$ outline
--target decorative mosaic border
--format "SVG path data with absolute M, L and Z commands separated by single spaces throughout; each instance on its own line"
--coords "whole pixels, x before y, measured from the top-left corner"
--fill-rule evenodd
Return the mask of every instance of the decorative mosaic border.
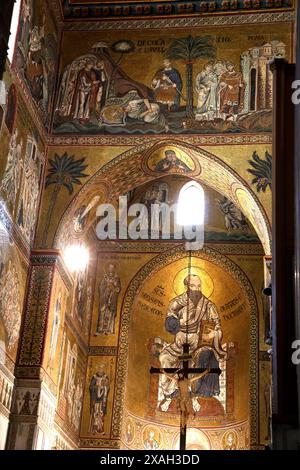
M 111 252 L 116 253 L 132 253 L 136 254 L 141 253 L 152 253 L 153 255 L 167 251 L 168 251 L 182 245 L 182 241 L 177 242 L 159 241 L 148 242 L 144 241 L 134 242 L 125 241 L 98 241 L 98 254 L 105 252 L 106 254 Z M 205 243 L 205 246 L 210 248 L 217 249 L 220 253 L 228 255 L 264 255 L 264 252 L 261 243 L 236 243 L 228 242 L 230 243 L 211 242 L 209 243 Z
M 162 443 L 164 448 L 174 450 L 174 445 L 176 441 L 179 445 L 179 433 L 178 426 L 169 424 L 165 424 L 157 426 L 157 424 L 148 419 L 135 415 L 132 413 L 125 411 L 123 419 L 123 430 L 121 438 L 121 449 L 136 450 L 145 449 L 142 437 L 147 429 L 151 429 L 155 428 L 160 434 L 161 437 L 160 448 Z M 207 424 L 202 424 L 199 426 L 192 422 L 190 423 L 190 427 L 200 431 L 205 437 L 213 449 L 221 449 L 221 444 L 224 437 L 228 432 L 232 431 L 236 434 L 238 447 L 237 450 L 247 450 L 245 439 L 245 432 L 248 427 L 249 429 L 249 420 L 243 420 L 241 421 L 220 425 L 216 428 Z M 130 423 L 133 425 L 134 431 L 133 439 L 129 442 L 125 442 L 124 436 L 126 433 L 126 423 Z
M 88 355 L 91 356 L 117 356 L 117 354 L 118 348 L 114 346 L 89 346 L 88 349 Z
M 101 19 L 97 21 L 86 21 L 82 19 L 78 21 L 66 21 L 64 27 L 64 31 L 71 31 L 82 30 L 80 31 L 129 30 L 141 29 L 144 30 L 155 30 L 165 28 L 184 28 L 188 29 L 195 28 L 202 26 L 218 26 L 252 24 L 282 22 L 289 22 L 295 20 L 295 13 L 292 9 L 291 11 L 271 12 L 267 11 L 259 13 L 229 14 L 210 15 L 184 16 L 173 18 L 139 19 L 124 19 L 117 21 Z
M 86 438 L 81 438 L 80 441 L 80 448 L 93 448 L 110 449 L 115 449 L 115 450 L 119 449 L 120 445 L 120 443 L 119 439 L 113 440 L 106 439 Z
M 117 376 L 112 421 L 112 436 L 120 439 L 125 394 L 125 390 L 128 362 L 128 343 L 131 315 L 133 305 L 136 295 L 144 281 L 151 275 L 167 264 L 181 259 L 186 253 L 182 246 L 167 253 L 164 253 L 154 258 L 145 265 L 133 279 L 123 299 L 119 339 L 119 353 L 117 365 Z M 249 369 L 249 393 L 250 415 L 250 434 L 251 444 L 256 445 L 258 437 L 258 371 L 257 367 L 258 361 L 258 327 L 257 304 L 255 295 L 252 287 L 244 272 L 231 260 L 212 248 L 204 247 L 201 252 L 193 252 L 191 256 L 211 261 L 220 266 L 230 273 L 241 286 L 244 290 L 249 302 L 250 308 L 250 329 L 249 336 L 250 346 Z
M 42 358 L 44 343 L 44 338 L 52 283 L 54 272 L 54 268 L 50 266 L 32 265 L 30 271 L 30 277 L 25 308 L 24 322 L 22 329 L 20 350 L 18 362 L 18 366 L 40 366 Z
M 227 145 L 272 144 L 272 133 L 262 134 L 244 134 L 228 135 L 224 134 L 198 135 L 189 135 L 185 134 L 179 135 L 171 135 L 141 136 L 135 135 L 131 136 L 121 135 L 89 136 L 76 135 L 69 136 L 65 135 L 61 136 L 53 136 L 49 138 L 49 146 L 102 146 L 139 146 L 143 144 L 154 143 L 159 139 L 161 141 L 168 140 L 172 137 L 179 138 L 182 142 L 198 146 L 206 146 L 210 145 L 214 146 L 219 145 Z
M 52 251 L 46 252 L 48 251 L 32 250 L 31 260 L 32 264 L 36 266 L 40 265 L 41 266 L 55 266 L 58 270 L 58 271 L 68 290 L 71 290 L 73 283 L 73 279 L 69 273 L 61 257 L 59 250 Z

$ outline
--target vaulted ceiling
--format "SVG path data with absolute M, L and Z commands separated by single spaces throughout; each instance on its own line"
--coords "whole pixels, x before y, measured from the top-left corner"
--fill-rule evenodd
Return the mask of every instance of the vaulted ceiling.
M 195 0 L 185 1 L 175 0 L 61 0 L 64 18 L 69 20 L 80 19 L 119 18 L 162 17 L 170 17 L 184 15 L 214 14 L 225 13 L 268 11 L 284 11 L 292 8 L 295 0 Z

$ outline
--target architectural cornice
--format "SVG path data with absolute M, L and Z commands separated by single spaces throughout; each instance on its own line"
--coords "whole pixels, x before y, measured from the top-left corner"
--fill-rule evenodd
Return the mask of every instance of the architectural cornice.
M 288 11 L 294 7 L 294 0 L 212 0 L 208 1 L 202 0 L 191 0 L 187 2 L 172 0 L 165 0 L 161 1 L 157 0 L 120 0 L 116 1 L 108 0 L 104 0 L 96 2 L 92 0 L 61 0 L 62 9 L 65 20 L 72 21 L 80 19 L 97 20 L 101 18 L 143 18 L 180 17 L 187 15 L 194 17 L 204 16 L 215 17 L 221 14 L 226 16 L 238 13 L 259 12 L 264 13 Z
M 195 28 L 203 26 L 224 26 L 250 24 L 261 24 L 279 22 L 289 22 L 295 20 L 295 13 L 293 9 L 289 9 L 278 11 L 271 11 L 257 12 L 238 14 L 221 14 L 209 15 L 201 14 L 194 15 L 173 17 L 139 18 L 129 18 L 125 16 L 118 18 L 114 15 L 110 18 L 97 19 L 93 21 L 80 17 L 75 21 L 65 21 L 64 30 L 72 31 L 81 30 L 89 31 L 118 30 L 137 30 L 135 29 L 158 30 L 164 28 Z

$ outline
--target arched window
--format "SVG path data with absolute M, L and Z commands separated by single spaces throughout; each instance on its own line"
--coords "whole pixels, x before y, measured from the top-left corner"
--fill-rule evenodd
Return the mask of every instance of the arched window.
M 194 181 L 190 181 L 184 185 L 181 189 L 179 193 L 177 212 L 177 223 L 183 226 L 192 226 L 199 225 L 203 226 L 204 222 L 205 206 L 205 198 L 204 191 L 200 184 Z
M 183 228 L 185 243 L 185 250 L 198 250 L 202 249 L 204 241 L 204 226 L 205 204 L 205 198 L 204 191 L 200 184 L 194 181 L 190 181 L 183 186 L 180 191 L 178 200 L 176 221 L 177 225 L 181 225 Z

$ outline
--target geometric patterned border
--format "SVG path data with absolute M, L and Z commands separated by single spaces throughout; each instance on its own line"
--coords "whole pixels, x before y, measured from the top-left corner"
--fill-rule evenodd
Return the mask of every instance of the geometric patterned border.
M 103 451 L 103 447 L 105 449 L 112 449 L 118 450 L 120 445 L 119 443 L 119 439 L 109 439 L 85 438 L 81 438 L 80 441 L 80 448 L 101 448 Z
M 98 241 L 97 248 L 98 253 L 141 253 L 150 253 L 154 255 L 167 251 L 182 245 L 182 241 L 165 241 L 161 240 L 157 241 L 128 241 L 125 240 L 121 241 Z M 250 243 L 241 243 L 204 242 L 205 246 L 214 249 L 223 254 L 228 255 L 264 255 L 264 251 L 260 242 Z
M 41 365 L 43 352 L 45 331 L 47 321 L 49 301 L 54 271 L 54 267 L 44 266 L 31 266 L 29 282 L 25 307 L 25 315 L 21 338 L 21 344 L 18 361 L 18 365 L 33 366 L 37 366 Z
M 85 30 L 83 31 L 128 30 L 133 30 L 137 29 L 146 30 L 158 30 L 164 28 L 184 28 L 189 29 L 201 26 L 218 26 L 251 24 L 277 22 L 286 22 L 295 20 L 295 14 L 293 10 L 280 12 L 247 13 L 238 15 L 234 14 L 212 15 L 183 16 L 175 18 L 135 19 L 125 19 L 113 21 L 107 21 L 104 19 L 96 21 L 67 21 L 64 26 L 64 30 L 68 31 Z
M 112 145 L 117 146 L 122 146 L 141 145 L 149 142 L 157 142 L 158 137 L 160 141 L 161 141 L 170 139 L 170 135 L 159 135 L 153 136 L 140 136 L 136 135 L 132 136 L 120 135 L 107 135 L 91 136 L 79 135 L 75 136 L 63 135 L 49 137 L 49 146 L 97 146 L 99 145 L 108 146 Z M 195 135 L 177 134 L 175 138 L 180 138 L 180 141 L 195 145 L 227 145 L 272 144 L 272 133 L 262 133 L 260 134 L 239 134 L 231 135 L 217 134 Z
M 132 307 L 137 294 L 146 279 L 164 266 L 180 259 L 186 256 L 186 252 L 182 246 L 170 251 L 159 255 L 148 262 L 137 274 L 131 282 L 124 296 L 121 311 L 121 320 L 119 336 L 119 353 L 117 365 L 117 372 L 116 389 L 114 400 L 112 423 L 112 437 L 120 438 L 125 392 L 126 380 L 128 364 L 128 344 Z M 208 247 L 204 247 L 201 251 L 192 252 L 192 256 L 211 261 L 224 269 L 240 284 L 246 295 L 250 306 L 250 333 L 249 337 L 250 345 L 249 370 L 250 439 L 251 445 L 256 445 L 258 437 L 258 374 L 257 370 L 258 360 L 258 308 L 256 298 L 252 287 L 249 280 L 243 271 L 231 260 L 217 251 Z
M 21 341 L 17 365 L 20 366 L 34 366 L 31 371 L 35 376 L 39 376 L 39 367 L 42 363 L 42 359 L 43 353 L 49 304 L 55 269 L 57 268 L 69 291 L 72 286 L 72 280 L 68 274 L 57 250 L 48 252 L 36 250 L 32 252 L 29 274 L 29 280 L 24 308 L 24 318 L 22 328 Z M 30 370 L 26 369 L 26 374 L 30 374 Z M 18 366 L 19 374 L 23 373 Z
M 115 346 L 89 346 L 88 349 L 88 355 L 91 356 L 117 356 L 117 354 L 118 348 Z
M 31 261 L 32 265 L 39 266 L 37 265 L 44 266 L 56 266 L 68 290 L 71 289 L 74 281 L 67 270 L 60 253 L 59 250 L 48 251 L 50 252 L 39 250 L 33 250 L 31 254 Z

